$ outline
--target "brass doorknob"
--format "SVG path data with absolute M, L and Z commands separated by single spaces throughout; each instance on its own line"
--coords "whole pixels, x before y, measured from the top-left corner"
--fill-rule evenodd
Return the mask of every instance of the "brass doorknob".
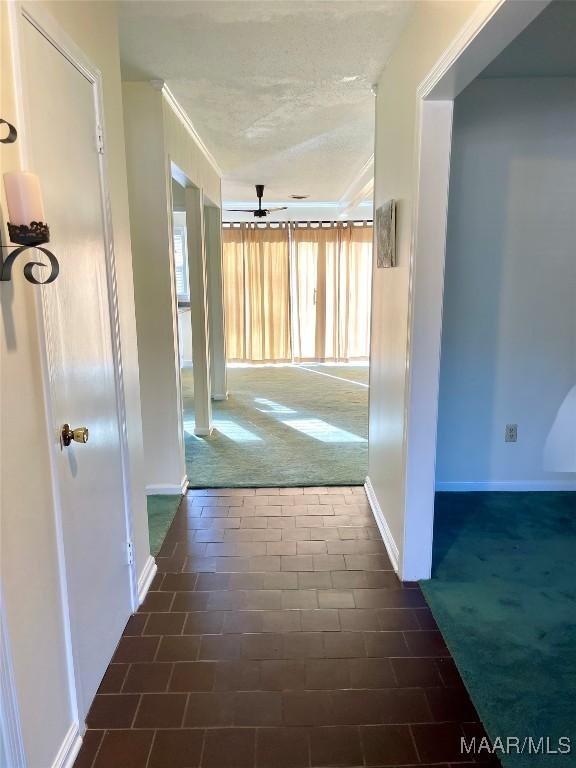
M 72 429 L 69 424 L 64 424 L 61 433 L 61 439 L 62 445 L 68 447 L 72 441 L 84 444 L 88 442 L 89 434 L 88 428 L 82 427 Z

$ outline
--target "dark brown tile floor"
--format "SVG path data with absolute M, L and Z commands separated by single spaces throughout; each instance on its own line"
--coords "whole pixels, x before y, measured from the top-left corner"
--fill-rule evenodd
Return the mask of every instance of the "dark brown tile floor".
M 158 573 L 143 605 L 129 622 L 89 713 L 85 741 L 74 768 L 290 768 L 342 766 L 427 766 L 446 768 L 466 763 L 460 752 L 460 736 L 484 732 L 418 585 L 400 583 L 393 572 L 362 488 L 192 490 L 182 503 L 158 557 Z

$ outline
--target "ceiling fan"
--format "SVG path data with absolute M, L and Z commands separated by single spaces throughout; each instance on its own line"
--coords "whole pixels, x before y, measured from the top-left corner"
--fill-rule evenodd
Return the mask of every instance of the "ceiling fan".
M 262 199 L 264 191 L 264 184 L 256 184 L 255 187 L 258 200 L 258 209 L 226 209 L 227 211 L 232 212 L 252 213 L 254 217 L 261 218 L 266 216 L 271 213 L 287 209 L 287 206 L 272 208 L 262 208 Z

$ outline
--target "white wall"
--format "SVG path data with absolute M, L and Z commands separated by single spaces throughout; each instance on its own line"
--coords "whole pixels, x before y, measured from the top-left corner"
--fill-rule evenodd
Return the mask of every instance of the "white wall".
M 415 190 L 417 97 L 416 90 L 454 39 L 480 6 L 474 2 L 430 2 L 418 3 L 378 83 L 376 105 L 375 158 L 375 209 L 390 197 L 397 200 L 397 239 L 398 267 L 391 269 L 373 269 L 369 422 L 369 477 L 373 492 L 373 503 L 382 510 L 393 546 L 398 552 L 398 568 L 402 572 L 405 525 L 406 476 L 406 449 L 405 444 L 407 389 L 406 373 L 409 361 L 408 337 L 410 282 L 410 256 L 414 233 L 413 211 Z M 487 16 L 492 9 L 487 7 Z
M 204 191 L 214 204 L 220 206 L 220 177 L 162 92 L 146 82 L 124 82 L 123 98 L 130 207 L 130 220 L 134 261 L 134 278 L 144 441 L 146 487 L 150 493 L 178 493 L 186 477 L 182 428 L 177 315 L 171 235 L 171 163 L 175 164 L 193 185 Z
M 439 488 L 531 488 L 576 487 L 576 79 L 477 79 L 455 101 L 446 259 L 437 455 L 437 484 Z M 518 423 L 518 443 L 504 442 L 505 424 Z
M 17 692 L 29 768 L 46 768 L 51 765 L 72 723 L 65 651 L 49 455 L 44 407 L 35 304 L 36 289 L 24 280 L 20 269 L 16 268 L 14 282 L 1 284 L 2 330 L 0 334 L 1 438 L 0 485 L 1 579 L 11 643 Z M 95 2 L 39 2 L 34 5 L 48 12 L 102 72 L 105 121 L 105 141 L 109 167 L 110 196 L 116 256 L 121 332 L 130 452 L 130 482 L 133 502 L 136 564 L 140 574 L 149 555 L 148 531 L 142 471 L 142 445 L 138 367 L 134 313 L 131 253 L 126 182 L 116 12 L 116 4 Z M 6 3 L 0 3 L 1 35 L 0 115 L 17 124 Z M 19 168 L 17 145 L 0 145 L 0 171 Z M 15 435 L 29 436 L 20 440 Z

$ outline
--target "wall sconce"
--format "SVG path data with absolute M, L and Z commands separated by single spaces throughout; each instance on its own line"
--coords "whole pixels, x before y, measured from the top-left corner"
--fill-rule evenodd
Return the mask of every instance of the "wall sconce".
M 33 273 L 34 266 L 47 267 L 42 262 L 28 262 L 24 267 L 24 277 L 33 284 L 47 284 L 53 282 L 59 274 L 59 264 L 55 256 L 41 245 L 49 242 L 50 234 L 45 219 L 40 182 L 35 174 L 19 171 L 4 174 L 4 184 L 9 217 L 7 225 L 10 241 L 20 246 L 12 251 L 2 263 L 0 270 L 0 281 L 10 281 L 12 277 L 12 268 L 17 256 L 31 248 L 36 248 L 48 258 L 51 268 L 50 274 L 46 280 L 38 280 Z M 0 120 L 0 124 L 8 125 L 8 135 L 0 140 L 3 143 L 13 143 L 17 137 L 16 129 L 4 120 Z

